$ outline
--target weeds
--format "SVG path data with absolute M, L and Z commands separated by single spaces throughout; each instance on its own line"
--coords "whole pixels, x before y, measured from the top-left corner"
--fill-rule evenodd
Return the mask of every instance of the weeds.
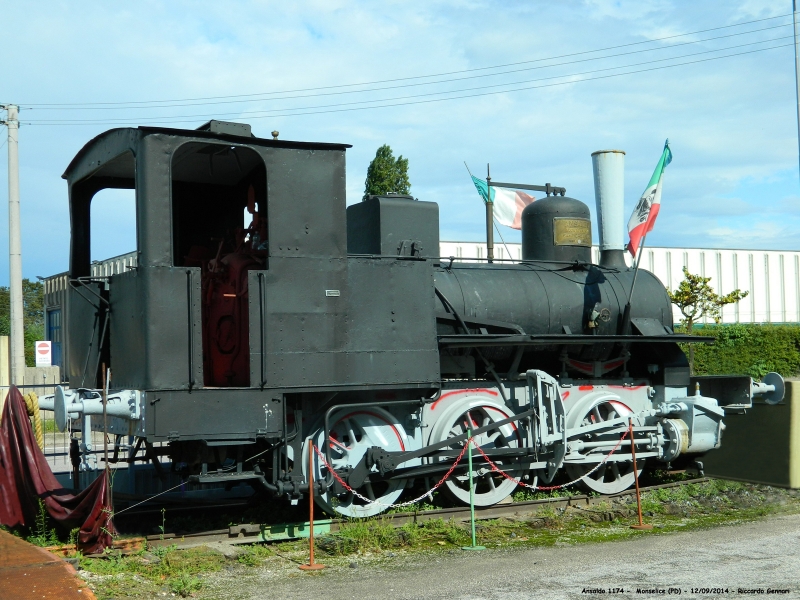
M 173 546 L 153 548 L 126 557 L 115 551 L 107 552 L 102 559 L 81 558 L 80 562 L 81 568 L 88 572 L 105 577 L 90 580 L 99 598 L 107 598 L 130 597 L 132 588 L 139 590 L 148 597 L 159 595 L 158 591 L 164 586 L 172 593 L 184 597 L 192 595 L 203 587 L 203 581 L 199 575 L 219 571 L 226 561 L 224 556 L 205 547 L 200 547 L 180 550 Z
M 32 535 L 27 538 L 28 542 L 34 545 L 44 547 L 59 545 L 60 541 L 56 529 L 48 527 L 50 521 L 45 503 L 40 499 L 38 499 L 38 510 L 35 518 L 35 522 Z
M 275 553 L 267 546 L 259 544 L 256 544 L 245 547 L 237 557 L 237 562 L 244 565 L 252 567 L 260 565 L 267 558 L 275 556 Z
M 580 492 L 565 488 L 556 490 L 536 491 L 524 488 L 512 494 L 512 500 L 515 502 L 521 502 L 537 500 L 550 499 L 568 498 L 580 495 Z
M 202 586 L 202 581 L 196 577 L 188 575 L 180 575 L 180 576 L 169 581 L 169 587 L 171 592 L 182 597 L 187 597 L 191 595 L 196 591 L 200 590 Z
M 88 580 L 99 598 L 142 598 L 173 594 L 184 597 L 211 593 L 205 589 L 206 575 L 222 569 L 225 564 L 243 567 L 262 567 L 274 554 L 290 558 L 308 552 L 307 540 L 271 544 L 258 544 L 242 548 L 235 560 L 229 562 L 218 553 L 202 547 L 179 551 L 175 546 L 154 548 L 126 557 L 110 552 L 105 560 L 81 559 L 81 567 L 99 576 Z M 757 519 L 772 512 L 800 512 L 800 493 L 734 482 L 713 480 L 706 482 L 649 491 L 642 498 L 647 521 L 655 526 L 654 534 L 705 528 Z M 636 519 L 636 504 L 632 493 L 622 498 L 608 499 L 584 508 L 555 509 L 552 504 L 543 506 L 536 513 L 520 509 L 514 518 L 478 522 L 478 543 L 488 546 L 546 546 L 627 539 L 642 535 L 628 528 Z M 421 552 L 451 551 L 470 542 L 469 524 L 439 518 L 394 528 L 387 517 L 364 519 L 353 519 L 345 522 L 339 532 L 318 537 L 316 541 L 318 551 L 346 563 L 356 554 L 368 557 L 374 553 L 386 557 L 390 550 Z

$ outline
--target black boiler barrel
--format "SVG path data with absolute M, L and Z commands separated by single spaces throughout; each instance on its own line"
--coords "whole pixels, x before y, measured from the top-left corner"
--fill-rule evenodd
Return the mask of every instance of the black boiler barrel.
M 593 330 L 587 326 L 593 309 L 599 312 L 597 333 L 603 335 L 615 335 L 626 302 L 633 276 L 632 270 L 607 269 L 592 265 L 571 268 L 563 263 L 539 263 L 515 264 L 454 264 L 450 269 L 440 268 L 435 273 L 435 285 L 467 322 L 471 319 L 515 324 L 529 334 L 562 334 L 568 331 L 574 334 L 590 334 Z M 652 273 L 640 269 L 637 279 L 632 302 L 632 318 L 652 318 L 671 329 L 673 325 L 672 308 L 664 286 Z M 437 299 L 437 312 L 443 316 L 447 313 Z

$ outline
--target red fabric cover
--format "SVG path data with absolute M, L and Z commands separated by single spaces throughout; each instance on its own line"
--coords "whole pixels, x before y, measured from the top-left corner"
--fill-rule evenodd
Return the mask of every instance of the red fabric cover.
M 24 400 L 18 389 L 12 386 L 8 392 L 0 426 L 0 524 L 11 527 L 34 525 L 38 509 L 38 498 L 45 503 L 49 515 L 67 530 L 79 527 L 78 548 L 86 554 L 101 552 L 112 544 L 112 535 L 115 531 L 112 521 L 112 506 L 107 474 L 105 472 L 83 491 L 74 496 L 60 485 L 51 470 L 42 451 L 38 446 L 28 417 Z

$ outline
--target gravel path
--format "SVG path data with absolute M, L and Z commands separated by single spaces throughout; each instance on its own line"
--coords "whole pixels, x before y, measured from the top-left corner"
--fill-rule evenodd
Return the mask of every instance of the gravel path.
M 539 548 L 506 549 L 421 556 L 413 555 L 359 563 L 357 568 L 339 567 L 312 574 L 301 573 L 292 562 L 285 561 L 281 568 L 262 568 L 212 577 L 203 596 L 229 600 L 275 598 L 286 599 L 381 599 L 454 598 L 468 600 L 517 600 L 533 598 L 566 599 L 616 595 L 622 598 L 642 598 L 680 594 L 684 598 L 717 598 L 762 596 L 800 598 L 800 514 L 769 518 L 756 522 L 701 531 L 663 535 L 642 533 L 641 538 L 625 541 Z M 655 588 L 663 590 L 660 594 L 636 592 Z M 723 588 L 696 593 L 691 588 Z M 625 593 L 612 594 L 613 588 L 623 588 Z M 604 589 L 603 595 L 586 590 Z M 772 594 L 777 588 L 789 593 Z M 749 591 L 764 590 L 754 595 Z

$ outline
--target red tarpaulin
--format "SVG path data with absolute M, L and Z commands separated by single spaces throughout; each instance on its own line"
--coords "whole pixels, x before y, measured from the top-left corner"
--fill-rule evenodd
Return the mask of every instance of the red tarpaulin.
M 105 472 L 83 491 L 74 496 L 60 485 L 51 470 L 42 451 L 38 446 L 28 417 L 23 397 L 16 387 L 10 387 L 0 423 L 0 523 L 10 527 L 33 526 L 38 509 L 38 499 L 43 501 L 50 516 L 68 530 L 79 528 L 78 548 L 86 554 L 101 552 L 112 544 L 112 535 L 115 531 L 112 521 L 112 506 L 107 475 Z

